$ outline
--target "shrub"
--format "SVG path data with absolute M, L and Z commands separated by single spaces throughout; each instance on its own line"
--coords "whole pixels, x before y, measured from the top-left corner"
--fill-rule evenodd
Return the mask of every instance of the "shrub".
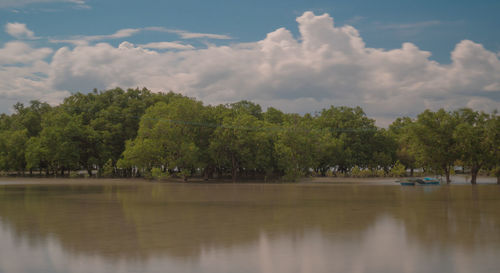
M 113 164 L 112 159 L 109 159 L 103 167 L 102 169 L 101 176 L 104 177 L 113 177 L 114 173 L 114 168 Z
M 404 165 L 398 160 L 395 164 L 391 169 L 390 171 L 390 175 L 394 177 L 401 177 L 405 175 L 406 173 L 406 169 Z

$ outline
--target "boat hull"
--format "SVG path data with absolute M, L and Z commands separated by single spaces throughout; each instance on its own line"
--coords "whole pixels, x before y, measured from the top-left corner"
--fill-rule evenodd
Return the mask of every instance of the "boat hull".
M 402 180 L 395 181 L 398 183 L 403 186 L 413 186 L 418 183 L 420 185 L 439 185 L 440 183 L 440 181 L 436 179 L 427 177 L 425 178 L 409 178 Z

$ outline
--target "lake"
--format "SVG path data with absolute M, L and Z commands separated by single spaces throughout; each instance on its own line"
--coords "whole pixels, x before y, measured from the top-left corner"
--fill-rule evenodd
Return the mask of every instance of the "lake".
M 75 272 L 162 272 L 253 273 L 334 272 L 351 273 L 374 272 L 379 273 L 428 272 L 498 272 L 500 265 L 500 185 L 449 185 L 404 187 L 391 183 L 217 184 L 150 183 L 139 180 L 50 180 L 46 179 L 13 181 L 0 180 L 0 273 L 34 272 L 38 273 Z

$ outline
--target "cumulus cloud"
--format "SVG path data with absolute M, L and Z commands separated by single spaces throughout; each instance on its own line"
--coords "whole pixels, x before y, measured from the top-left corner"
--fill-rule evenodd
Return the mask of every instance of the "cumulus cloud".
M 67 90 L 53 90 L 47 81 L 47 72 L 50 68 L 50 64 L 44 60 L 51 55 L 53 50 L 49 48 L 38 48 L 36 49 L 25 43 L 16 41 L 5 44 L 3 48 L 0 48 L 0 97 L 2 101 L 6 101 L 13 102 L 20 101 L 24 102 L 35 99 L 39 99 L 53 104 L 58 103 L 66 96 L 70 94 Z M 2 112 L 8 110 L 4 108 Z
M 377 118 L 380 124 L 385 124 L 397 116 L 417 114 L 427 108 L 434 109 L 442 107 L 450 109 L 469 106 L 482 110 L 500 109 L 500 61 L 498 55 L 471 41 L 465 40 L 457 44 L 451 55 L 452 63 L 441 64 L 429 59 L 431 53 L 420 49 L 412 43 L 405 43 L 398 49 L 386 50 L 367 47 L 358 31 L 353 26 L 336 26 L 332 17 L 327 14 L 316 15 L 311 12 L 306 12 L 297 19 L 300 36 L 295 38 L 289 30 L 281 28 L 270 33 L 262 40 L 255 42 L 186 50 L 160 50 L 172 45 L 167 43 L 155 43 L 137 46 L 124 41 L 117 48 L 107 43 L 89 44 L 60 48 L 53 55 L 51 61 L 45 64 L 46 77 L 40 80 L 42 90 L 55 90 L 59 93 L 90 90 L 95 87 L 102 89 L 116 87 L 147 87 L 156 91 L 171 90 L 195 97 L 210 103 L 222 103 L 245 99 L 249 99 L 267 106 L 276 106 L 286 111 L 309 112 L 333 105 L 362 106 L 370 116 Z M 27 74 L 19 74 L 18 79 Z
M 17 23 L 7 23 L 5 27 L 5 31 L 10 35 L 18 39 L 35 39 L 35 37 L 34 32 L 28 29 L 26 25 L 27 24 Z
M 6 43 L 3 48 L 0 48 L 0 65 L 4 68 L 3 66 L 7 65 L 22 64 L 28 64 L 37 62 L 42 60 L 50 55 L 54 51 L 49 48 L 38 48 L 36 49 L 23 42 L 15 41 Z

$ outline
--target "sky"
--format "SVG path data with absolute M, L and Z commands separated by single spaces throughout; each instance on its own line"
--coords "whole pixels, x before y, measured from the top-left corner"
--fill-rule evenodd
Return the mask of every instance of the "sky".
M 0 113 L 11 113 L 13 104 L 37 99 L 55 105 L 73 93 L 118 87 L 127 88 L 145 87 L 156 92 L 174 91 L 213 104 L 233 102 L 244 99 L 261 104 L 264 108 L 272 106 L 287 112 L 305 113 L 318 111 L 331 105 L 361 106 L 369 116 L 376 119 L 378 124 L 386 125 L 399 116 L 415 116 L 426 109 L 435 110 L 441 108 L 449 110 L 465 107 L 488 111 L 500 108 L 500 20 L 496 18 L 500 12 L 500 2 L 487 0 L 467 1 L 352 0 L 348 1 L 298 0 L 254 1 L 204 0 L 135 1 L 131 0 L 0 0 Z

